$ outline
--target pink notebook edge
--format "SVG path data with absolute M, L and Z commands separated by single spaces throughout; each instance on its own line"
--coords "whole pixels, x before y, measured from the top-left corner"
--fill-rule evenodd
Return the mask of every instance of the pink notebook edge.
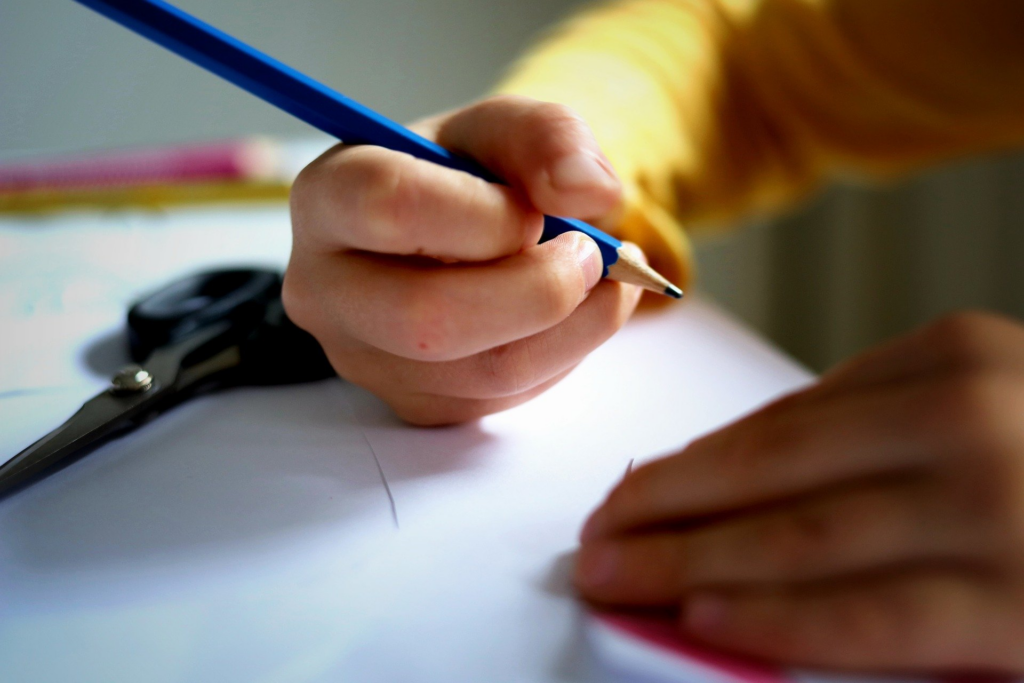
M 736 683 L 789 683 L 795 679 L 785 671 L 776 667 L 740 660 L 686 641 L 680 637 L 673 619 L 605 612 L 592 612 L 588 615 L 592 623 L 605 631 L 608 635 L 623 639 L 638 647 L 669 657 L 680 665 L 681 670 L 699 668 L 711 678 L 721 681 L 732 681 Z

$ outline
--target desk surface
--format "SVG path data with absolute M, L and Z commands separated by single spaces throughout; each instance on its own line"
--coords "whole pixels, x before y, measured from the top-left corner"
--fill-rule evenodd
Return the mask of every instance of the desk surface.
M 578 525 L 634 458 L 642 459 L 673 451 L 699 435 L 808 380 L 810 375 L 709 304 L 696 299 L 659 314 L 640 315 L 558 386 L 527 405 L 468 426 L 420 431 L 399 424 L 373 396 L 336 380 L 295 387 L 238 390 L 197 400 L 91 455 L 45 481 L 0 503 L 0 663 L 16 681 L 594 681 L 617 680 L 591 653 L 581 608 L 572 598 L 566 575 Z M 0 460 L 10 456 L 63 419 L 125 359 L 119 323 L 131 297 L 189 269 L 228 263 L 284 264 L 289 244 L 288 218 L 284 208 L 71 217 L 0 223 Z M 394 497 L 396 525 L 382 476 Z

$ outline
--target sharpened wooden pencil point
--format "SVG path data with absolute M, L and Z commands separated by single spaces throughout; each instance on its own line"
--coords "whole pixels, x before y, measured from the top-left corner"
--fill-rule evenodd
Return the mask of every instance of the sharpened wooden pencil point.
M 608 268 L 608 277 L 617 281 L 635 285 L 651 291 L 678 299 L 683 298 L 683 291 L 661 275 L 630 250 L 625 248 L 618 249 L 619 259 Z

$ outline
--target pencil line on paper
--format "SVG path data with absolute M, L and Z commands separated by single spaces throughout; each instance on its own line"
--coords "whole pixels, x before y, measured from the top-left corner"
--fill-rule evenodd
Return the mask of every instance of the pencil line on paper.
M 397 512 L 397 507 L 394 497 L 380 461 L 372 444 L 365 431 L 360 424 L 355 406 L 351 400 L 346 397 L 344 403 L 354 426 L 358 429 L 372 456 L 382 483 L 388 498 L 392 519 L 396 529 L 400 528 Z
M 380 477 L 388 498 L 392 517 L 396 529 L 400 529 L 395 500 L 378 457 L 373 447 L 364 430 L 359 429 L 372 455 Z

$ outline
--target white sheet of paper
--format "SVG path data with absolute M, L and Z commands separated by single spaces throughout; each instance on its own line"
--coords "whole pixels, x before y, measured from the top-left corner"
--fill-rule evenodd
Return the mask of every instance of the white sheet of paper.
M 554 389 L 522 407 L 458 428 L 420 430 L 401 425 L 375 397 L 336 380 L 304 386 L 238 390 L 196 400 L 98 451 L 50 478 L 0 503 L 0 680 L 25 681 L 290 681 L 621 681 L 594 657 L 568 583 L 569 558 L 581 520 L 623 473 L 629 460 L 654 458 L 806 381 L 809 374 L 699 299 L 657 314 L 640 315 Z M 0 321 L 7 329 L 0 365 L 0 459 L 8 457 L 58 422 L 102 383 L 94 369 L 116 362 L 115 332 L 129 298 L 199 264 L 248 261 L 281 263 L 287 255 L 287 217 L 283 210 L 194 212 L 108 221 L 87 218 L 0 226 Z M 397 529 L 381 473 L 394 497 Z M 49 279 L 35 269 L 49 258 Z M 150 268 L 136 267 L 149 254 Z

